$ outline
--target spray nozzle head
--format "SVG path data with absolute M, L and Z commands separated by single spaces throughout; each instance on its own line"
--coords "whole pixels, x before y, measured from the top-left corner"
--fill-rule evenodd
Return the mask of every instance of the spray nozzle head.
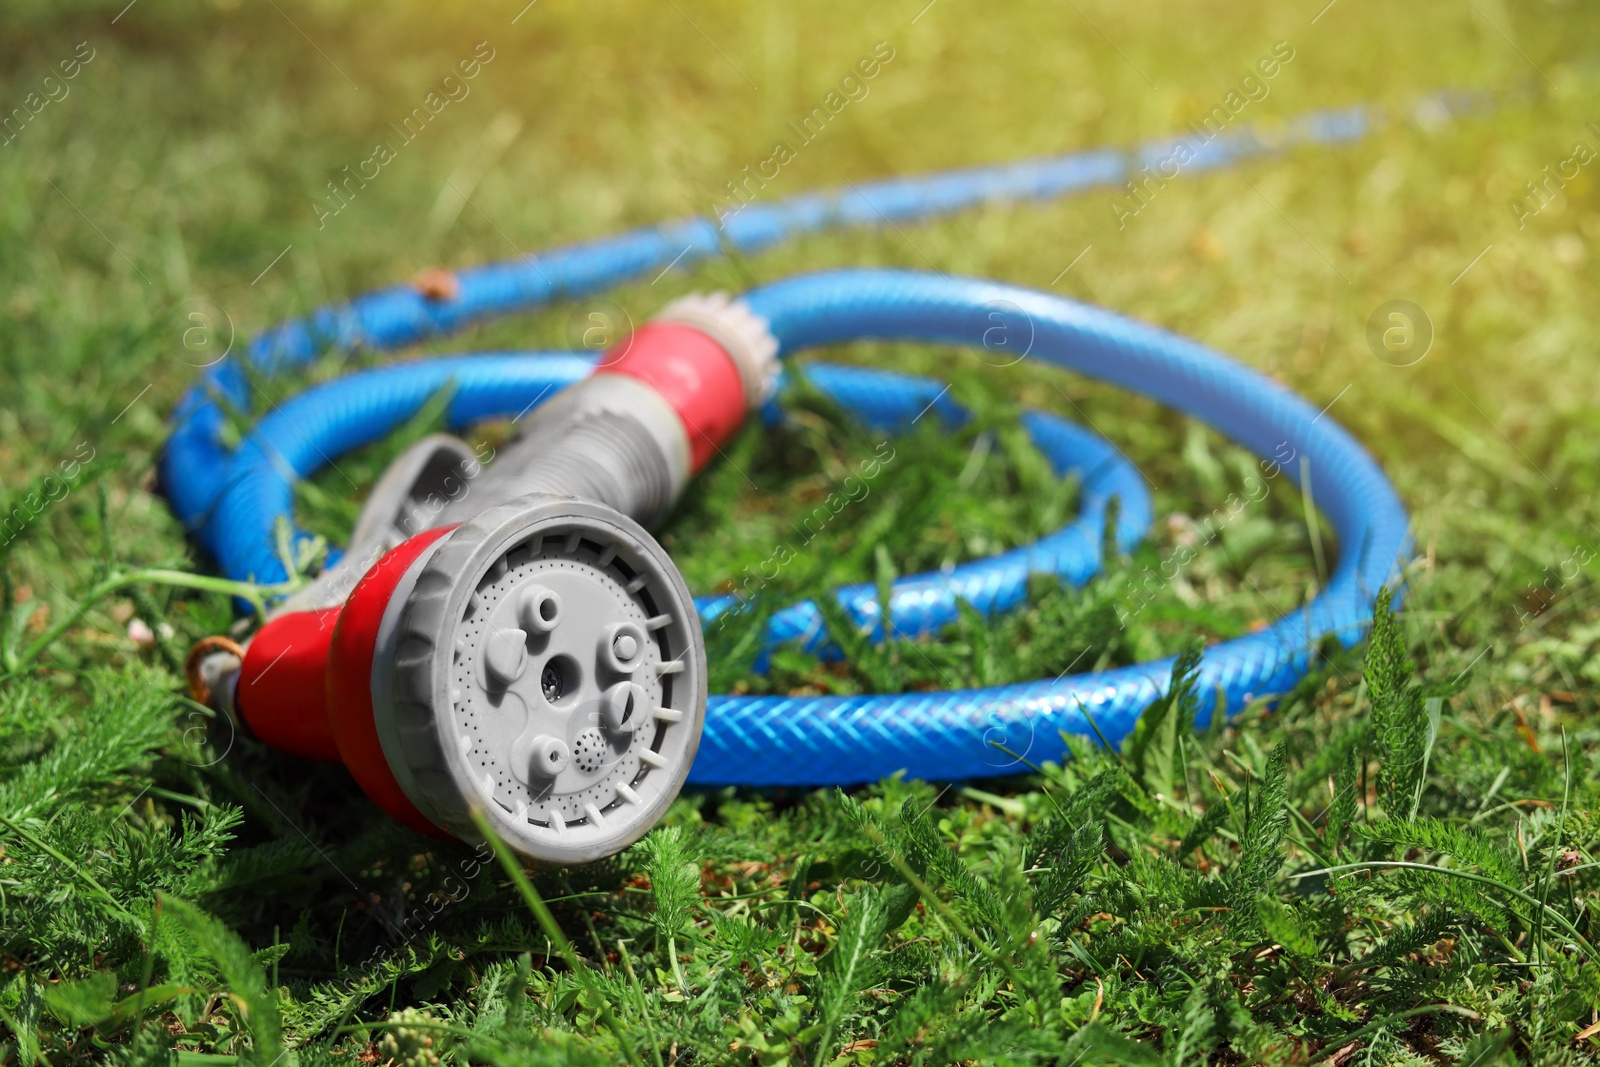
M 640 525 L 601 503 L 534 494 L 486 511 L 439 540 L 395 590 L 377 641 L 372 667 L 375 724 L 395 780 L 429 820 L 458 836 L 474 837 L 469 811 L 480 808 L 510 845 L 536 861 L 556 866 L 586 862 L 619 852 L 654 825 L 680 790 L 698 745 L 706 698 L 705 652 L 692 598 L 668 555 Z

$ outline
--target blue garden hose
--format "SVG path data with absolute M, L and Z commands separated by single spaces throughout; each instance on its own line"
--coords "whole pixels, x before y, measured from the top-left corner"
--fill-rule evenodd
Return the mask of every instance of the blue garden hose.
M 1395 579 L 1409 544 L 1405 511 L 1381 471 L 1348 433 L 1282 387 L 1190 340 L 1071 300 L 994 282 L 897 271 L 852 270 L 803 276 L 757 288 L 741 299 L 765 322 L 784 356 L 815 346 L 872 338 L 968 346 L 976 341 L 972 324 L 997 306 L 1028 326 L 1028 356 L 1120 384 L 1202 420 L 1263 458 L 1263 470 L 1298 484 L 1303 462 L 1315 472 L 1319 498 L 1342 552 L 1328 585 L 1314 600 L 1264 630 L 1209 648 L 1197 682 L 1224 712 L 1289 689 L 1308 671 L 1324 637 L 1358 642 L 1378 587 Z M 712 697 L 690 780 L 706 784 L 813 785 L 870 781 L 898 771 L 925 778 L 964 778 L 1022 769 L 1012 752 L 1032 760 L 1059 755 L 1058 733 L 1098 733 L 1119 741 L 1167 684 L 1171 659 L 1058 679 L 976 690 L 852 696 Z M 224 405 L 248 411 L 249 380 L 234 362 L 214 365 L 180 403 L 162 466 L 163 486 L 177 513 L 230 577 L 271 583 L 285 577 L 275 548 L 277 527 L 291 518 L 293 484 L 347 450 L 382 438 L 447 386 L 452 425 L 523 411 L 591 372 L 586 354 L 546 353 L 447 357 L 378 368 L 318 386 L 275 408 L 233 453 L 223 444 Z M 933 216 L 992 199 L 1055 195 L 1117 180 L 1169 140 L 1128 153 L 1104 151 L 867 186 L 745 208 L 719 231 L 704 219 L 651 229 L 459 274 L 459 297 L 439 302 L 406 288 L 379 292 L 268 331 L 251 344 L 250 359 L 265 374 L 303 365 L 321 350 L 398 347 L 484 317 L 592 292 L 682 258 L 716 254 L 723 239 L 745 252 L 823 226 Z M 1096 572 L 1108 505 L 1119 500 L 1116 540 L 1126 550 L 1143 537 L 1152 513 L 1143 478 L 1110 444 L 1046 412 L 1027 412 L 1024 426 L 1058 473 L 1076 472 L 1082 484 L 1080 516 L 1034 544 L 944 572 L 896 581 L 888 604 L 892 630 L 903 635 L 932 634 L 956 618 L 960 600 L 988 615 L 1022 602 L 1029 574 L 1045 572 L 1079 584 Z M 930 410 L 950 422 L 964 417 L 937 381 L 814 363 L 807 371 L 814 385 L 871 424 L 893 431 Z M 1375 124 L 1375 112 L 1356 109 L 1312 115 L 1271 141 L 1244 130 L 1194 147 L 1199 166 L 1219 166 L 1289 142 L 1354 140 Z M 816 649 L 825 638 L 815 604 L 787 607 L 768 621 L 768 643 L 799 640 Z M 855 585 L 838 590 L 839 603 L 862 628 L 882 637 L 876 589 Z M 703 624 L 738 605 L 724 595 L 697 600 Z

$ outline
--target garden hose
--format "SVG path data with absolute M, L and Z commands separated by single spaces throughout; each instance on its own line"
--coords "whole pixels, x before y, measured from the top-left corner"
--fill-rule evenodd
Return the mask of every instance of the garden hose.
M 814 347 L 870 339 L 969 347 L 1058 365 L 1139 392 L 1205 423 L 1259 456 L 1264 479 L 1315 473 L 1318 500 L 1341 546 L 1336 567 L 1314 600 L 1261 630 L 1206 649 L 1196 679 L 1205 718 L 1286 692 L 1310 669 L 1325 639 L 1357 643 L 1380 585 L 1393 582 L 1410 545 L 1405 510 L 1380 468 L 1333 419 L 1272 381 L 1191 340 L 1069 299 L 997 282 L 897 270 L 838 270 L 676 301 L 598 358 L 588 353 L 487 354 L 420 360 L 366 370 L 310 388 L 261 418 L 236 450 L 224 444 L 225 407 L 249 410 L 250 378 L 236 362 L 217 363 L 180 402 L 162 464 L 162 487 L 179 516 L 230 578 L 274 585 L 287 579 L 285 555 L 310 537 L 292 526 L 293 485 L 346 451 L 384 438 L 443 392 L 452 428 L 499 416 L 518 419 L 516 436 L 489 462 L 455 438 L 437 434 L 406 450 L 372 492 L 347 551 L 281 604 L 244 646 L 192 657 L 194 685 L 264 742 L 305 757 L 343 762 L 381 808 L 420 831 L 473 839 L 475 810 L 526 857 L 551 865 L 582 863 L 615 853 L 649 830 L 685 782 L 755 786 L 853 784 L 897 773 L 942 780 L 989 776 L 1059 755 L 1062 732 L 1121 740 L 1168 685 L 1172 659 L 987 689 L 848 696 L 708 695 L 702 629 L 742 608 L 737 594 L 693 598 L 664 550 L 648 533 L 753 411 L 772 418 L 782 395 L 781 359 Z M 1122 179 L 1154 145 L 890 182 L 748 207 L 721 224 L 698 219 L 459 273 L 444 290 L 388 289 L 262 333 L 249 350 L 254 373 L 279 373 L 326 351 L 397 347 L 494 315 L 581 294 L 729 245 L 748 251 L 821 226 L 924 217 L 993 199 L 1053 195 Z M 885 602 L 871 585 L 844 586 L 834 594 L 847 617 L 871 637 L 930 635 L 956 620 L 964 602 L 987 616 L 1022 604 L 1035 573 L 1081 585 L 1098 570 L 1107 528 L 1120 551 L 1136 545 L 1152 519 L 1144 478 L 1110 443 L 1049 413 L 1027 411 L 1023 426 L 1058 474 L 1080 479 L 1080 514 L 1061 529 L 996 557 L 894 581 Z M 851 414 L 891 436 L 928 415 L 954 425 L 967 417 L 940 381 L 883 371 L 811 363 L 807 379 Z M 1313 114 L 1270 140 L 1247 130 L 1193 145 L 1198 166 L 1215 166 L 1295 142 L 1354 140 L 1376 123 L 1374 111 Z M 772 614 L 764 639 L 826 649 L 822 610 L 808 602 Z

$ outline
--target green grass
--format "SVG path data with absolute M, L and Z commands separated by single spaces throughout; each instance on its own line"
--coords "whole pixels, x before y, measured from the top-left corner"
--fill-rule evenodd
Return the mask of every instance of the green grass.
M 1507 203 L 1582 142 L 1600 149 L 1596 16 L 1578 2 L 1075 4 L 673 4 L 362 7 L 339 0 L 268 4 L 19 0 L 0 14 L 0 102 L 9 113 L 85 40 L 94 57 L 0 156 L 0 497 L 37 515 L 5 546 L 0 713 L 0 1020 L 5 1062 L 502 1063 L 1559 1063 L 1600 1061 L 1597 896 L 1600 592 L 1594 574 L 1600 375 L 1591 323 L 1600 292 L 1594 163 L 1521 227 Z M 1338 654 L 1278 706 L 1194 733 L 1195 697 L 1153 708 L 1123 752 L 1035 737 L 1032 773 L 966 784 L 887 781 L 858 791 L 690 792 L 638 847 L 602 866 L 525 879 L 486 849 L 435 845 L 388 822 L 336 768 L 311 767 L 234 737 L 183 699 L 177 664 L 192 641 L 229 625 L 230 601 L 153 491 L 153 469 L 172 402 L 226 338 L 436 265 L 463 266 L 705 209 L 878 40 L 896 49 L 869 92 L 783 170 L 763 195 L 1152 137 L 1195 119 L 1280 39 L 1296 54 L 1246 116 L 1267 125 L 1313 107 L 1406 100 L 1441 85 L 1493 92 L 1496 110 L 1442 127 L 1399 120 L 1356 147 L 1303 150 L 1171 184 L 1121 230 L 1103 195 L 983 209 L 933 224 L 814 236 L 755 257 L 710 262 L 426 347 L 570 347 L 595 309 L 644 318 L 673 296 L 839 265 L 888 265 L 989 276 L 1090 300 L 1194 336 L 1282 380 L 1352 430 L 1388 469 L 1413 514 L 1417 548 L 1402 613 L 1379 617 L 1371 649 Z M 782 652 L 769 676 L 750 675 L 747 632 L 734 625 L 712 637 L 714 681 L 724 690 L 849 692 L 997 683 L 1150 658 L 1247 631 L 1312 596 L 1321 573 L 1305 500 L 1278 487 L 1125 628 L 1116 621 L 1129 586 L 1206 514 L 1240 484 L 1252 461 L 1209 431 L 1092 381 L 915 346 L 869 344 L 825 357 L 940 375 L 980 417 L 970 429 L 897 440 L 894 462 L 767 587 L 766 603 L 993 553 L 1061 523 L 1075 500 L 1012 429 L 1018 406 L 1042 407 L 1103 429 L 1152 479 L 1159 517 L 1148 543 L 1082 591 L 1042 586 L 1013 618 L 964 621 L 936 642 L 855 648 L 843 664 Z M 660 532 L 697 592 L 731 587 L 879 441 L 811 398 L 774 431 L 744 433 Z M 496 49 L 471 88 L 321 230 L 312 200 L 483 40 Z M 337 539 L 397 441 L 315 478 L 299 501 L 307 525 Z M 1368 352 L 1367 317 L 1391 298 L 1421 304 L 1437 334 L 1425 359 L 1398 369 Z M 197 309 L 216 320 L 199 353 L 184 344 Z M 274 400 L 339 367 L 261 387 Z

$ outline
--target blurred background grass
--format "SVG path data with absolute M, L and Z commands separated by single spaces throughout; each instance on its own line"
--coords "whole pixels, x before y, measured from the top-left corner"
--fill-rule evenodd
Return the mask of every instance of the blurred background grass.
M 880 40 L 896 57 L 762 195 L 1151 138 L 1199 117 L 1280 39 L 1296 54 L 1242 121 L 1268 125 L 1313 108 L 1380 101 L 1404 113 L 1418 93 L 1441 87 L 1485 90 L 1499 101 L 1495 111 L 1435 128 L 1400 120 L 1355 148 L 1309 148 L 1227 172 L 1182 177 L 1120 230 L 1102 192 L 1051 204 L 990 207 L 929 225 L 812 236 L 748 261 L 709 263 L 607 296 L 638 318 L 675 294 L 847 263 L 929 267 L 1054 289 L 1170 326 L 1262 368 L 1331 410 L 1378 454 L 1410 503 L 1429 564 L 1526 572 L 1565 559 L 1583 527 L 1550 520 L 1593 487 L 1584 438 L 1594 425 L 1595 367 L 1581 310 L 1594 300 L 1592 167 L 1520 230 L 1506 202 L 1593 132 L 1597 67 L 1592 9 L 1578 3 L 1314 4 L 973 4 L 645 5 L 501 4 L 442 10 L 420 5 L 170 3 L 9 4 L 5 14 L 3 103 L 14 108 L 82 41 L 96 52 L 61 102 L 49 104 L 0 154 L 5 402 L 0 409 L 0 484 L 14 492 L 88 439 L 129 464 L 113 500 L 120 538 L 154 559 L 182 550 L 161 504 L 135 487 L 159 445 L 165 413 L 194 372 L 181 341 L 196 299 L 221 307 L 239 338 L 285 315 L 410 277 L 425 266 L 473 264 L 707 209 Z M 470 87 L 321 230 L 313 202 L 483 40 L 496 52 Z M 1165 416 L 1087 384 L 1072 386 L 1087 415 L 1148 467 L 1169 508 L 1204 510 L 1181 469 L 1162 470 Z M 1437 330 L 1432 352 L 1417 366 L 1395 369 L 1371 357 L 1363 332 L 1371 310 L 1394 297 L 1422 305 Z M 480 344 L 568 345 L 585 309 L 568 305 L 478 332 Z M 83 555 L 71 522 L 31 551 L 35 588 Z M 1062 408 L 1054 389 L 1027 367 L 982 371 L 992 391 Z M 857 358 L 925 366 L 935 357 L 862 348 Z

